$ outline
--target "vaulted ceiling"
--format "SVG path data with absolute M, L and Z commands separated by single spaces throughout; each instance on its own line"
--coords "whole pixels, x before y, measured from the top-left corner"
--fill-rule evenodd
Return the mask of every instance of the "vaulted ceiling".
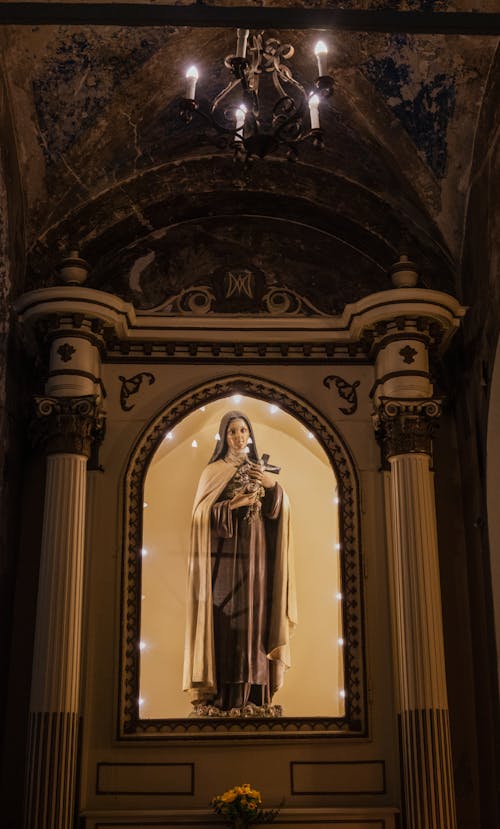
M 499 38 L 485 34 L 432 34 L 328 30 L 320 33 L 329 46 L 328 69 L 334 80 L 333 96 L 321 103 L 321 123 L 326 140 L 323 151 L 302 143 L 298 160 L 291 164 L 282 153 L 246 164 L 234 160 L 232 150 L 218 148 L 196 117 L 188 125 L 178 117 L 186 67 L 195 59 L 201 72 L 197 90 L 200 101 L 213 98 L 231 79 L 223 58 L 235 50 L 235 29 L 209 27 L 60 25 L 3 27 L 3 61 L 25 198 L 25 229 L 30 287 L 53 283 L 57 263 L 70 249 L 77 249 L 93 265 L 89 285 L 113 291 L 143 308 L 154 307 L 189 284 L 205 282 L 226 271 L 250 268 L 275 284 L 286 284 L 306 296 L 321 310 L 332 313 L 367 293 L 389 287 L 387 272 L 403 246 L 420 265 L 422 284 L 455 293 L 469 178 L 479 113 L 494 61 Z M 314 47 L 319 31 L 294 28 L 273 33 L 296 49 L 290 65 L 296 78 L 306 86 L 315 80 Z M 410 8 L 444 10 L 446 3 L 425 0 L 408 4 Z M 249 3 L 247 24 L 251 27 L 255 4 Z

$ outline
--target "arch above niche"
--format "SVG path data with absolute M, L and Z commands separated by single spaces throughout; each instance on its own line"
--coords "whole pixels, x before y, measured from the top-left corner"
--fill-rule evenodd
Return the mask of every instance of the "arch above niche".
M 132 451 L 125 477 L 122 618 L 120 738 L 162 737 L 186 738 L 218 736 L 285 735 L 333 733 L 362 735 L 367 730 L 364 660 L 361 552 L 359 510 L 359 491 L 356 470 L 348 448 L 333 425 L 316 409 L 289 389 L 275 383 L 244 375 L 233 375 L 204 383 L 171 401 L 146 427 Z M 141 556 L 143 533 L 144 482 L 151 461 L 166 434 L 187 416 L 206 404 L 238 393 L 274 404 L 300 422 L 314 434 L 327 456 L 336 478 L 340 503 L 339 523 L 344 663 L 345 713 L 342 717 L 233 718 L 189 718 L 141 719 L 139 708 L 140 662 Z

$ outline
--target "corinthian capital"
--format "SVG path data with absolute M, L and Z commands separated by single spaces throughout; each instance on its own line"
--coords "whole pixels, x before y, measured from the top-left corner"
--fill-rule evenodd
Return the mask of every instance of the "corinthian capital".
M 35 411 L 32 423 L 32 436 L 34 445 L 44 445 L 46 450 L 47 454 L 60 453 L 67 453 L 85 455 L 88 459 L 94 442 L 100 443 L 104 435 L 105 421 L 101 405 L 95 395 L 71 397 L 35 397 Z
M 373 418 L 376 435 L 382 449 L 384 461 L 388 462 L 390 458 L 396 455 L 418 453 L 432 454 L 432 439 L 436 430 L 442 407 L 442 401 L 436 398 L 414 399 L 397 399 L 384 397 L 379 400 L 378 408 Z

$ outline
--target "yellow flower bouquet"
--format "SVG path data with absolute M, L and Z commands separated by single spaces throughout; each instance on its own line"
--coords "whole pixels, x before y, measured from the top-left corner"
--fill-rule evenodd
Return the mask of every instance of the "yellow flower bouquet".
M 262 810 L 261 793 L 247 783 L 232 788 L 220 795 L 216 795 L 212 800 L 211 804 L 215 812 L 225 817 L 227 821 L 235 826 L 242 827 L 250 823 L 264 823 L 271 822 L 278 815 L 278 810 Z

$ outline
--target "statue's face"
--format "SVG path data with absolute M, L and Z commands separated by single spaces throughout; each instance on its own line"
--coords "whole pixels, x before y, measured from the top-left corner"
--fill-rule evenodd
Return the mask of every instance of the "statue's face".
M 227 431 L 227 442 L 230 449 L 240 451 L 246 447 L 250 435 L 248 427 L 246 423 L 243 419 L 238 418 L 230 421 Z

